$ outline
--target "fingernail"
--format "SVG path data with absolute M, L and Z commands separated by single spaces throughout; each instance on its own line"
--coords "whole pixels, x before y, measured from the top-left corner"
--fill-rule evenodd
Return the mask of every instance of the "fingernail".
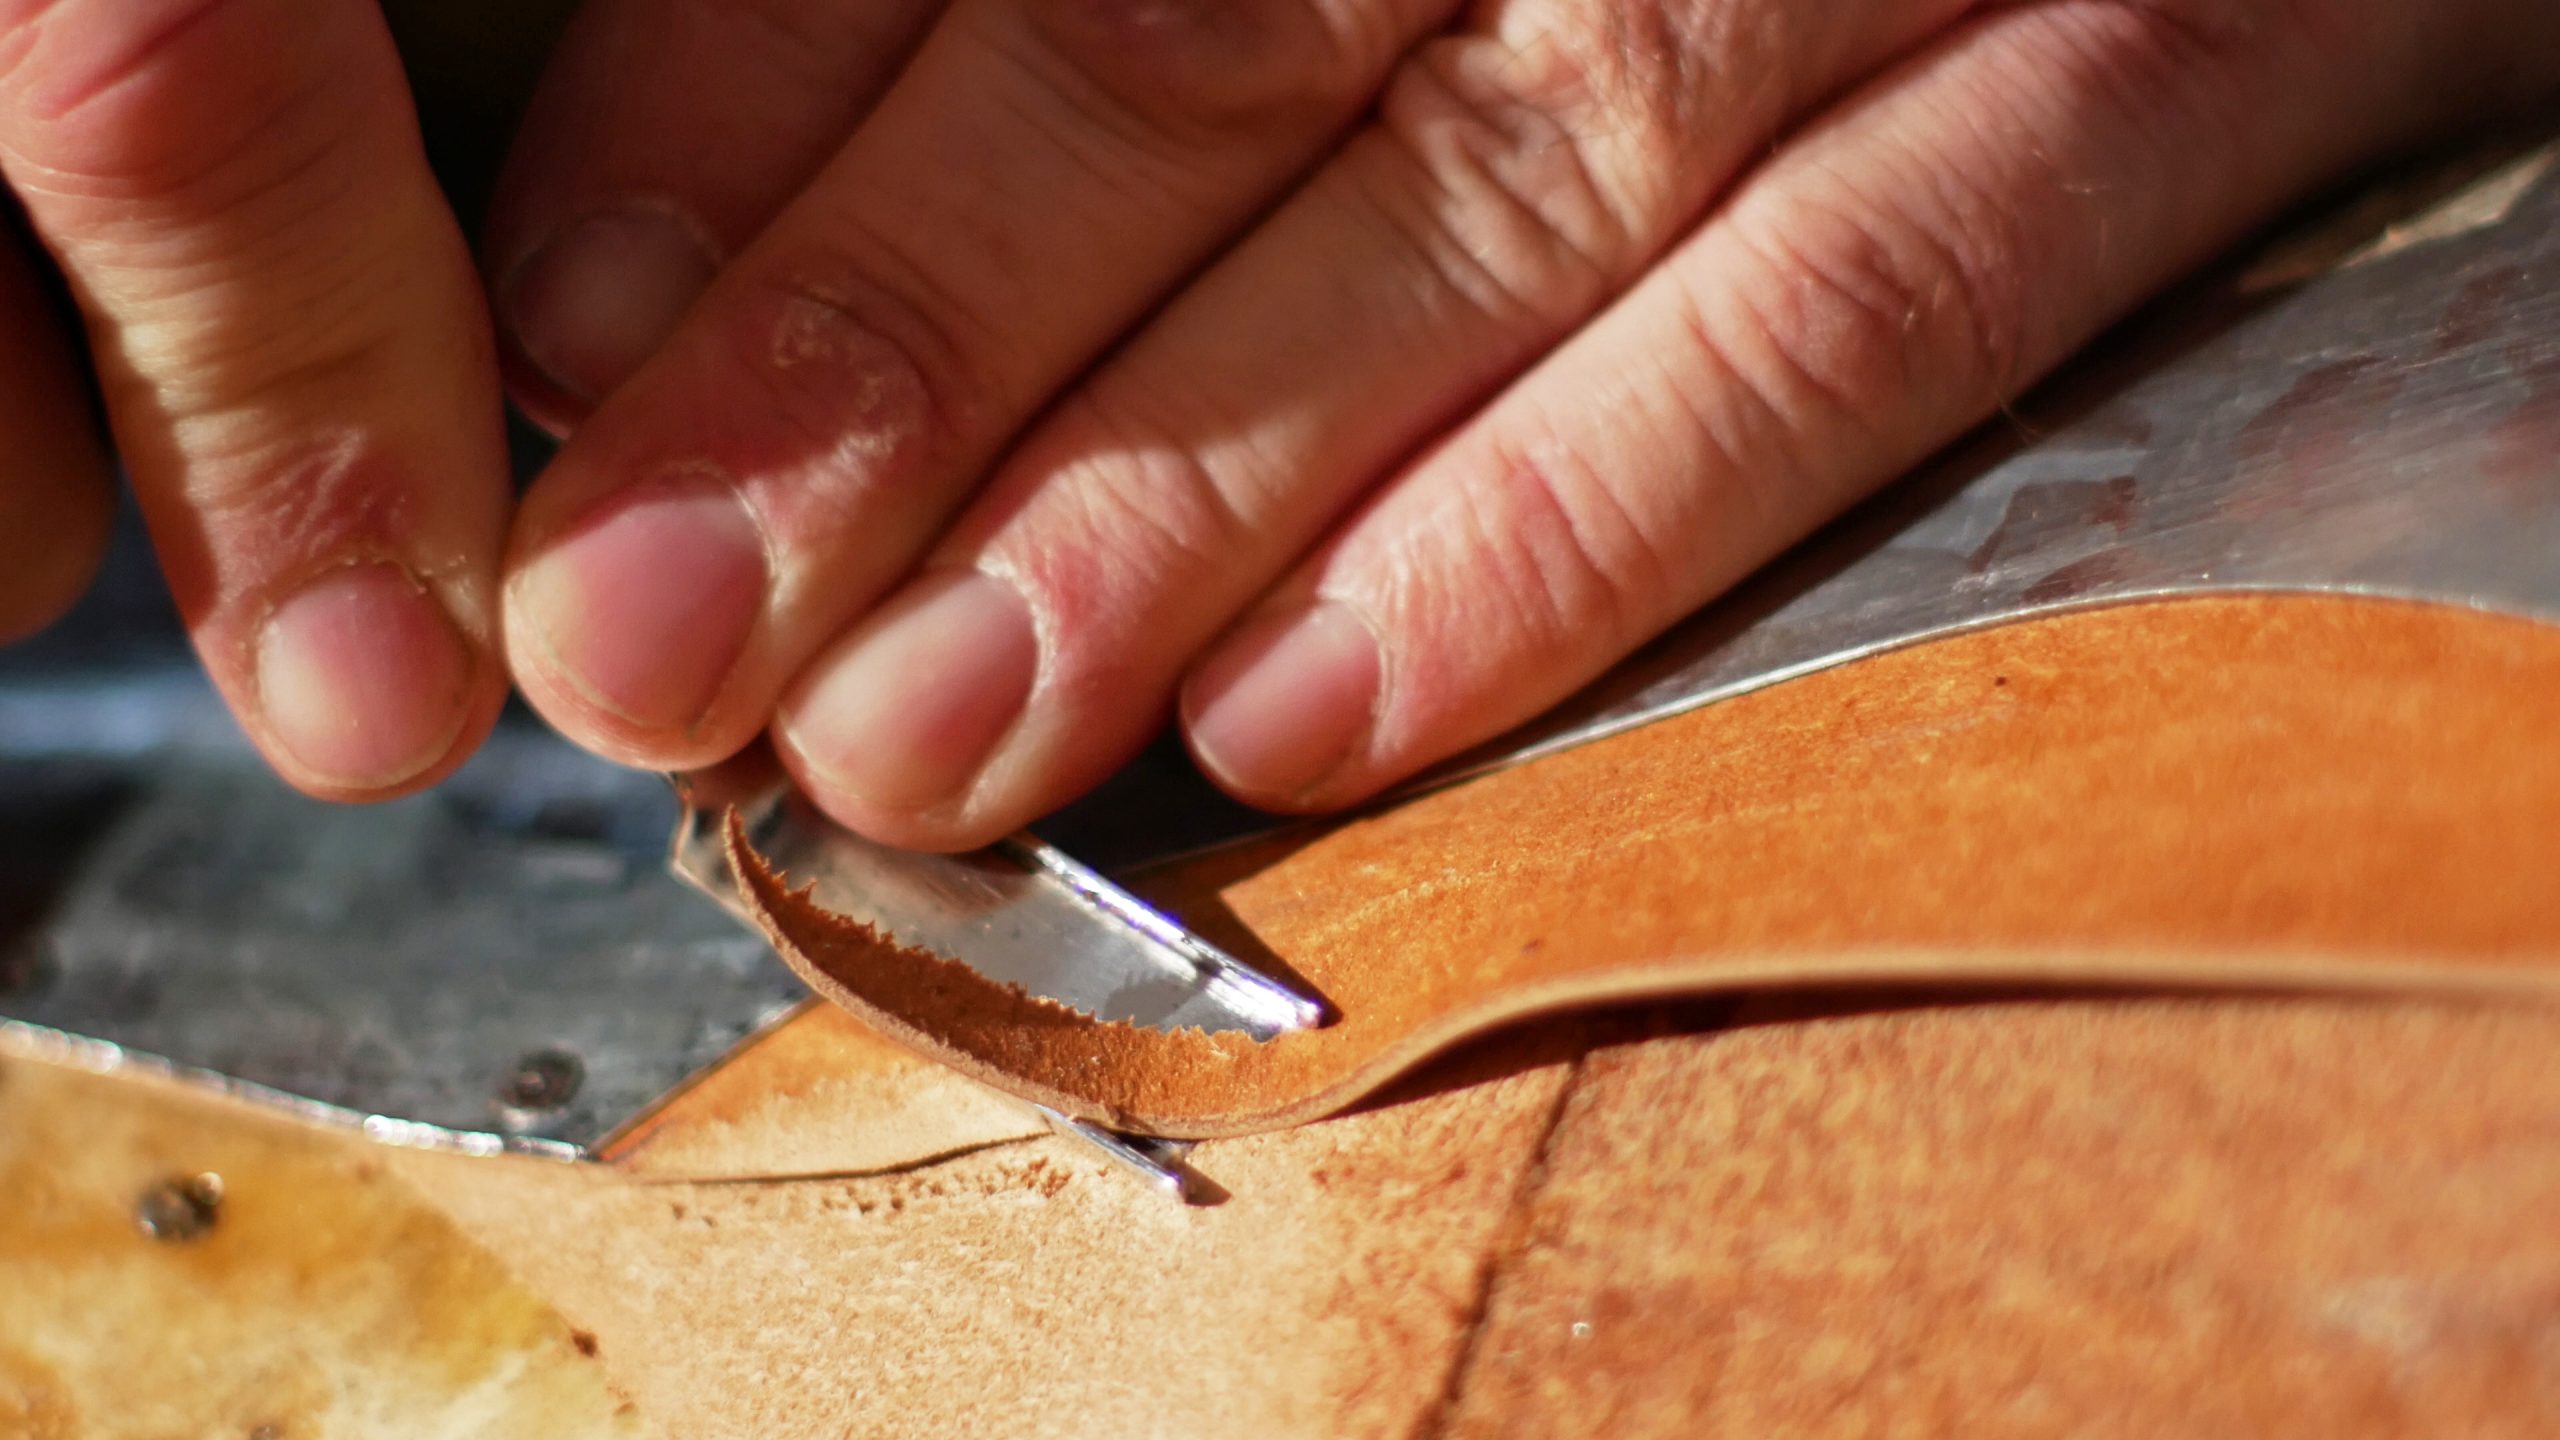
M 515 587 L 520 619 L 549 653 L 539 658 L 589 702 L 635 726 L 657 730 L 687 729 L 703 716 L 742 655 L 764 607 L 770 576 L 761 531 L 734 490 L 716 481 L 687 477 L 645 482 L 612 498 L 560 535 L 529 564 Z
M 1011 585 L 971 569 L 926 577 L 895 598 L 829 659 L 788 710 L 785 739 L 820 776 L 871 805 L 909 811 L 926 809 L 957 795 L 972 781 L 1021 713 L 1035 682 L 1041 652 L 1027 603 Z
M 1346 607 L 1327 600 L 1297 613 L 1276 615 L 1244 627 L 1202 670 L 1187 691 L 1187 733 L 1200 761 L 1215 777 L 1245 795 L 1288 801 L 1306 794 L 1336 771 L 1371 730 L 1383 670 L 1379 648 L 1370 630 Z
M 458 631 L 435 598 L 404 569 L 391 563 L 363 563 L 327 570 L 277 606 L 266 621 L 255 650 L 258 702 L 268 737 L 314 782 L 354 790 L 380 790 L 412 778 L 444 757 L 466 719 L 472 663 Z
M 556 385 L 591 403 L 609 394 L 653 355 L 716 273 L 717 261 L 703 230 L 671 209 L 634 203 L 590 213 L 549 237 L 508 275 L 504 286 L 503 309 L 517 345 Z

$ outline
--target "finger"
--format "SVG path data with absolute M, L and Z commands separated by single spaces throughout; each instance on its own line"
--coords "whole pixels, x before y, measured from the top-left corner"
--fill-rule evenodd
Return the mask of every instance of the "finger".
M 1058 6 L 1014 0 L 962 0 L 847 147 L 702 300 L 667 347 L 581 428 L 528 498 L 516 536 L 508 630 L 526 694 L 562 730 L 609 755 L 665 768 L 691 768 L 734 750 L 762 729 L 787 678 L 912 562 L 1005 440 L 1073 374 L 1327 144 L 1442 0 L 1401 0 L 1360 12 L 1303 0 L 1198 0 Z M 982 633 L 969 646 L 1005 658 L 1029 684 L 1029 613 L 994 589 L 959 603 Z M 972 715 L 957 730 L 1001 724 L 1001 716 Z
M 38 260 L 11 247 L 0 247 L 0 644 L 32 635 L 70 606 L 91 576 L 107 542 L 113 511 L 112 477 L 101 433 L 73 349 L 35 270 Z
M 323 797 L 366 798 L 424 783 L 458 762 L 494 718 L 504 681 L 489 644 L 495 557 L 504 520 L 505 478 L 492 361 L 467 256 L 426 171 L 378 11 L 356 0 L 62 0 L 0 20 L 0 164 L 79 298 L 113 430 L 177 601 L 209 670 L 254 740 L 287 779 Z
M 702 0 L 594 0 L 580 10 L 557 46 L 515 141 L 492 208 L 483 247 L 506 331 L 508 384 L 522 409 L 555 432 L 564 432 L 651 355 L 728 256 L 743 247 L 841 144 L 904 62 L 941 0 L 756 0 L 743 4 L 707 4 Z
M 1736 24 L 1718 7 L 1680 7 L 1640 41 L 1629 36 L 1629 8 L 1562 0 L 1512 0 L 1476 10 L 1466 30 L 1420 47 L 1388 84 L 1374 124 L 1085 384 L 1024 443 L 915 581 L 813 667 L 784 703 L 781 730 L 816 794 L 851 825 L 899 843 L 953 847 L 984 842 L 1066 801 L 1127 759 L 1161 720 L 1183 666 L 1384 470 L 1578 325 L 1641 272 L 1790 118 L 1943 24 L 1966 0 L 1901 0 L 1861 13 L 1815 7 L 1771 24 Z M 1037 686 L 991 754 L 949 744 L 943 710 L 995 707 L 1004 655 L 953 655 L 934 636 L 950 612 L 933 600 L 970 572 L 997 575 L 1024 597 L 1043 643 Z M 952 697 L 939 707 L 908 702 L 920 692 Z
M 2415 85 L 2397 84 L 2383 27 L 2368 27 L 2356 49 L 2278 23 L 2225 35 L 2176 25 L 2164 8 L 2082 3 L 2001 12 L 1968 24 L 1868 87 L 1791 143 L 1640 285 L 1399 479 L 1194 671 L 1184 696 L 1187 731 L 1202 765 L 1241 798 L 1283 809 L 1345 804 L 1536 713 L 1864 493 L 1960 432 L 2142 295 L 2274 206 L 2412 121 Z

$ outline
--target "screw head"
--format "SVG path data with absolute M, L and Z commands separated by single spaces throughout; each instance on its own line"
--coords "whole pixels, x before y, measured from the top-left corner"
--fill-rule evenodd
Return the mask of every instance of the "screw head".
M 199 1238 L 215 1227 L 223 1200 L 224 1185 L 220 1174 L 205 1172 L 189 1177 L 175 1177 L 158 1182 L 145 1190 L 137 1200 L 134 1213 L 137 1226 L 145 1236 L 167 1243 L 185 1243 Z
M 500 1101 L 508 1111 L 538 1112 L 556 1110 L 572 1101 L 584 1080 L 583 1062 L 573 1053 L 555 1046 L 529 1052 L 519 1059 L 500 1089 Z

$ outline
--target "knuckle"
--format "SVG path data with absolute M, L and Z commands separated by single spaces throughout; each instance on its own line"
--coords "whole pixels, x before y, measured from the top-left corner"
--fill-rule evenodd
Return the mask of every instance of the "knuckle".
M 1476 483 L 1458 488 L 1458 507 L 1448 531 L 1458 548 L 1443 577 L 1450 612 L 1464 615 L 1485 603 L 1501 607 L 1498 615 L 1471 615 L 1471 624 L 1489 624 L 1527 655 L 1573 654 L 1629 636 L 1642 613 L 1642 594 L 1662 577 L 1662 562 L 1647 530 L 1579 456 L 1562 445 L 1494 443 Z
M 1706 125 L 1732 126 L 1746 116 L 1775 125 L 1789 104 L 1783 91 L 1795 57 L 1811 48 L 1803 35 L 1810 22 L 1795 6 L 1735 5 L 1726 0 L 1622 0 L 1597 11 L 1588 64 L 1597 97 L 1612 114 L 1666 151 L 1679 154 Z
M 1516 61 L 1492 54 L 1476 40 L 1456 39 L 1428 43 L 1396 72 L 1380 101 L 1379 132 L 1425 181 L 1395 203 L 1413 208 L 1395 218 L 1460 292 L 1489 313 L 1521 314 L 1546 325 L 1569 323 L 1588 311 L 1627 263 L 1630 230 L 1604 187 L 1574 116 L 1581 107 L 1582 72 L 1551 46 L 1533 47 Z
M 1396 43 L 1370 5 L 1324 0 L 1025 0 L 1041 45 L 1085 85 L 1099 91 L 1115 108 L 1183 141 L 1214 141 L 1234 136 L 1331 127 L 1347 108 L 1359 104 Z
M 1964 409 L 2003 397 L 2019 380 L 2024 348 L 2026 267 L 2011 224 L 1992 206 L 1956 201 L 1961 223 L 1848 196 L 1835 204 L 1799 195 L 1775 213 L 1748 216 L 1732 231 L 1757 261 L 1730 285 L 1755 331 L 1748 348 L 1726 342 L 1724 358 L 1748 379 L 1760 355 L 1758 390 L 1799 434 L 1921 405 L 1934 410 Z
M 1721 176 L 1718 160 L 1734 127 L 1767 128 L 1784 112 L 1783 79 L 1799 25 L 1785 7 L 1733 5 L 1727 0 L 1609 0 L 1568 22 L 1444 38 L 1418 47 L 1398 68 L 1380 101 L 1380 129 L 1431 181 L 1429 222 L 1454 234 L 1449 267 L 1488 303 L 1528 306 L 1540 315 L 1574 321 L 1644 263 Z

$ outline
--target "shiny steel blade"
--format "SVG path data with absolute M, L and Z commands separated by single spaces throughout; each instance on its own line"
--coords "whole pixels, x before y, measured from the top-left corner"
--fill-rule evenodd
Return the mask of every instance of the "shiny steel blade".
M 966 963 L 981 974 L 1100 1018 L 1164 1030 L 1242 1031 L 1260 1040 L 1323 1023 L 1319 1002 L 1248 966 L 1066 854 L 1026 833 L 965 855 L 927 854 L 874 843 L 833 823 L 788 784 L 777 780 L 734 802 L 757 851 L 796 885 L 811 884 L 818 905 L 869 924 L 904 945 Z M 744 920 L 746 911 L 730 875 L 720 835 L 722 806 L 688 805 L 674 844 L 674 870 Z

